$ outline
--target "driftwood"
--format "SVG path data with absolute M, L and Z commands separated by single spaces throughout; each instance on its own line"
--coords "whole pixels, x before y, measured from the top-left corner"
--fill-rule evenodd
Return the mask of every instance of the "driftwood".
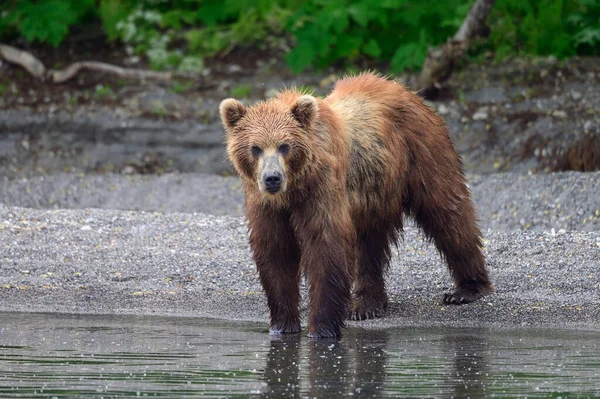
M 0 44 L 0 58 L 8 62 L 21 66 L 33 76 L 41 80 L 48 80 L 53 83 L 63 83 L 75 77 L 80 71 L 85 70 L 116 75 L 123 78 L 145 79 L 156 80 L 171 80 L 174 76 L 181 77 L 190 77 L 189 74 L 176 74 L 169 72 L 159 72 L 140 69 L 125 68 L 106 63 L 91 61 L 76 62 L 60 70 L 47 70 L 44 66 L 42 62 L 30 53 L 4 44 Z
M 106 73 L 118 76 L 124 78 L 149 79 L 154 80 L 169 80 L 173 78 L 172 73 L 166 72 L 158 72 L 139 69 L 124 68 L 110 64 L 93 61 L 85 61 L 81 62 L 76 62 L 61 70 L 52 70 L 48 72 L 48 76 L 53 83 L 62 83 L 76 76 L 80 71 L 84 69 L 96 72 Z
M 33 76 L 39 79 L 43 79 L 45 75 L 46 69 L 41 61 L 39 61 L 36 57 L 29 53 L 4 44 L 0 44 L 0 58 L 5 60 L 8 62 L 19 65 L 28 71 Z
M 420 75 L 418 85 L 423 94 L 427 97 L 428 93 L 440 87 L 442 82 L 449 78 L 456 63 L 462 59 L 466 53 L 471 40 L 477 36 L 479 32 L 483 31 L 485 26 L 485 22 L 496 0 L 477 0 L 470 10 L 462 25 L 453 37 L 439 47 L 429 50 Z

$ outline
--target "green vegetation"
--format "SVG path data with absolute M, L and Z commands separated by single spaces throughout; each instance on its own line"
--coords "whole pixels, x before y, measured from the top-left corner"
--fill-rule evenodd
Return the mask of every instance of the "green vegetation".
M 151 113 L 156 116 L 159 117 L 165 117 L 167 113 L 166 107 L 165 106 L 162 102 L 158 101 L 154 101 L 152 104 L 152 108 Z
M 100 84 L 95 87 L 94 96 L 94 97 L 98 99 L 110 97 L 114 97 L 115 93 L 114 92 L 110 86 Z
M 252 85 L 248 84 L 240 84 L 231 89 L 230 94 L 231 97 L 238 98 L 245 98 L 249 97 L 251 93 L 253 88 Z
M 558 58 L 563 58 L 579 54 L 600 55 L 600 1 L 596 0 L 498 0 L 489 18 L 491 28 L 490 45 L 495 52 L 497 60 L 514 54 L 531 55 L 554 55 Z
M 192 85 L 192 81 L 189 81 L 181 82 L 177 80 L 173 81 L 171 89 L 175 93 L 181 94 L 189 91 Z
M 129 54 L 145 56 L 153 70 L 172 69 L 195 72 L 202 71 L 204 58 L 225 54 L 239 46 L 291 49 L 286 56 L 287 65 L 296 72 L 312 67 L 320 68 L 336 63 L 348 63 L 365 58 L 389 63 L 393 72 L 422 66 L 428 47 L 438 45 L 453 35 L 462 22 L 474 0 L 246 0 L 7 0 L 0 5 L 0 41 L 22 36 L 29 42 L 42 42 L 58 47 L 71 32 L 99 21 L 109 41 L 120 41 Z M 498 60 L 515 55 L 555 55 L 558 59 L 576 55 L 600 55 L 600 0 L 497 0 L 489 20 L 491 35 L 485 43 L 476 47 L 475 52 L 493 51 Z

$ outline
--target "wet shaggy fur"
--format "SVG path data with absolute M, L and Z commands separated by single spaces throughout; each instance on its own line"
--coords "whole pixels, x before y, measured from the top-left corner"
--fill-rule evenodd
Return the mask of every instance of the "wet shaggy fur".
M 223 100 L 219 109 L 226 130 L 228 155 L 242 178 L 245 194 L 245 208 L 250 230 L 250 244 L 268 302 L 271 318 L 271 334 L 300 332 L 299 284 L 302 273 L 307 277 L 309 292 L 308 335 L 314 337 L 338 337 L 346 318 L 362 319 L 382 316 L 387 306 L 384 276 L 391 257 L 390 246 L 396 243 L 402 228 L 403 214 L 412 216 L 445 259 L 455 283 L 455 291 L 444 295 L 443 302 L 449 304 L 463 304 L 479 299 L 493 290 L 486 268 L 476 216 L 460 161 L 443 120 L 425 105 L 419 97 L 399 84 L 369 72 L 339 80 L 331 94 L 321 100 L 290 89 L 249 108 L 232 99 Z M 258 188 L 262 153 L 281 161 L 286 187 L 274 195 Z M 285 154 L 277 152 L 283 143 L 290 147 Z

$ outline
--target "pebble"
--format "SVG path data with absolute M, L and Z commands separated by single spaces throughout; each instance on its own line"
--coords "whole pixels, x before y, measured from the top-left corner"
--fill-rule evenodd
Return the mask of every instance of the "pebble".
M 440 104 L 437 109 L 437 112 L 441 115 L 445 115 L 449 113 L 449 108 L 443 104 Z
M 226 71 L 228 73 L 237 73 L 242 71 L 242 67 L 236 64 L 232 64 L 227 66 Z
M 485 120 L 488 118 L 488 114 L 487 112 L 477 111 L 477 112 L 473 114 L 472 119 L 475 120 Z
M 557 118 L 564 119 L 568 118 L 567 117 L 567 115 L 566 111 L 562 110 L 554 110 L 552 113 L 553 116 Z

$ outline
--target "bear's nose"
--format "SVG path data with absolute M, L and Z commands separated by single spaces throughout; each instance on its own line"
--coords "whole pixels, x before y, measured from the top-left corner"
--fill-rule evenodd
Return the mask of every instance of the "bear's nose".
M 276 171 L 271 171 L 273 172 L 267 172 L 265 175 L 264 180 L 267 190 L 272 193 L 279 191 L 281 184 L 282 180 L 282 176 L 280 172 Z

